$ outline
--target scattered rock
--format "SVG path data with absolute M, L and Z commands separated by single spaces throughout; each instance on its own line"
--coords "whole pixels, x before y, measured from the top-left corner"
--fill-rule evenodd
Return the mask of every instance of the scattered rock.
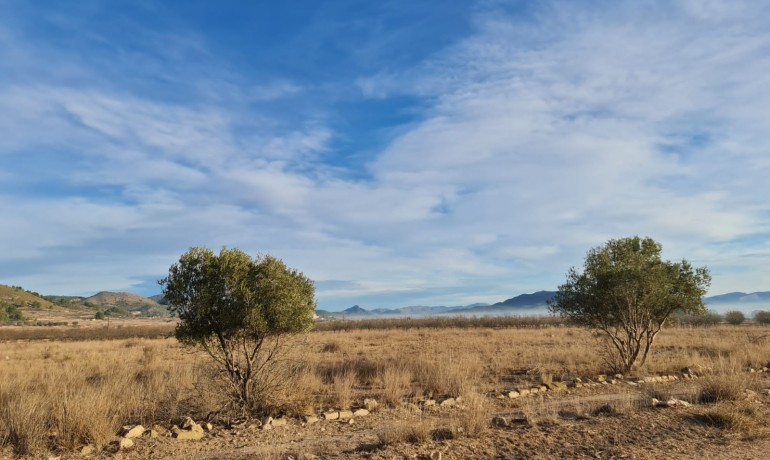
M 353 416 L 353 412 L 350 410 L 342 410 L 340 411 L 339 412 L 339 419 L 343 420 L 347 420 L 352 418 Z
M 442 460 L 442 453 L 439 451 L 434 451 L 429 454 L 429 456 L 430 460 Z
M 181 440 L 199 440 L 203 438 L 205 434 L 204 429 L 198 424 L 187 425 L 191 427 L 188 429 L 182 429 L 176 426 L 173 427 L 171 431 L 174 438 Z
M 684 407 L 688 407 L 692 405 L 689 402 L 674 398 L 663 401 L 659 400 L 655 398 L 652 398 L 652 407 L 659 407 L 663 408 L 668 407 L 678 407 L 676 406 Z
M 307 415 L 303 417 L 303 421 L 305 425 L 308 425 L 316 423 L 320 420 L 319 419 L 318 417 L 314 415 Z
M 492 422 L 493 426 L 502 427 L 509 427 L 510 423 L 507 418 L 500 416 L 497 416 L 493 417 Z
M 132 438 L 136 438 L 140 436 L 145 432 L 145 428 L 141 425 L 127 425 L 122 427 L 118 434 L 120 436 L 131 439 Z
M 510 399 L 514 399 L 519 397 L 520 395 L 520 393 L 519 392 L 514 390 L 515 391 L 511 391 L 507 392 L 506 396 Z
M 326 420 L 335 420 L 340 418 L 340 413 L 336 411 L 330 411 L 323 413 L 323 418 Z
M 190 430 L 195 426 L 198 424 L 191 418 L 187 416 L 180 425 L 181 428 L 185 430 Z
M 95 449 L 93 445 L 87 445 L 83 447 L 82 447 L 80 451 L 80 455 L 86 456 L 90 455 L 95 452 Z
M 530 390 L 525 388 L 526 389 L 519 389 L 518 392 L 520 395 L 521 396 L 527 396 L 530 394 Z
M 213 426 L 212 424 L 207 422 L 208 423 L 205 423 L 201 424 L 201 426 L 204 430 L 206 432 L 210 432 L 213 430 Z
M 456 405 L 456 400 L 453 398 L 448 398 L 444 400 L 440 403 L 441 408 L 442 407 L 451 407 Z
M 118 450 L 126 450 L 131 449 L 134 445 L 134 443 L 132 439 L 127 438 L 123 437 L 118 442 Z
M 355 417 L 360 417 L 367 416 L 371 413 L 366 409 L 362 408 L 358 409 L 353 413 L 354 418 Z
M 156 438 L 159 436 L 159 432 L 153 429 L 149 429 L 151 430 L 146 430 L 142 435 L 143 437 Z
M 266 417 L 261 420 L 261 428 L 264 432 L 264 430 L 269 430 L 273 428 L 273 423 L 274 421 L 272 417 Z
M 436 405 L 436 401 L 432 399 L 428 399 L 424 401 L 423 402 L 423 406 L 429 407 L 430 406 L 434 406 Z
M 164 435 L 168 433 L 168 430 L 164 427 L 160 425 L 156 424 L 153 424 L 152 429 L 150 430 L 155 431 L 160 435 Z
M 271 426 L 278 427 L 285 426 L 289 423 L 288 422 L 287 418 L 283 417 L 278 417 L 280 418 L 273 419 L 271 424 L 273 425 Z

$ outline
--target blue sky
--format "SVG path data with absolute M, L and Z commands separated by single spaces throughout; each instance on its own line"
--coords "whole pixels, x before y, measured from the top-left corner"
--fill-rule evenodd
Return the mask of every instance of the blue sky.
M 189 246 L 228 247 L 273 254 L 315 279 L 320 308 L 450 305 L 498 301 L 522 293 L 557 287 L 570 266 L 581 264 L 586 251 L 616 236 L 651 236 L 663 244 L 665 257 L 710 266 L 714 279 L 711 292 L 770 290 L 770 27 L 770 9 L 764 1 L 486 1 L 428 2 L 281 1 L 95 1 L 61 2 L 0 0 L 0 281 L 49 294 L 89 295 L 104 289 L 157 294 L 157 281 Z

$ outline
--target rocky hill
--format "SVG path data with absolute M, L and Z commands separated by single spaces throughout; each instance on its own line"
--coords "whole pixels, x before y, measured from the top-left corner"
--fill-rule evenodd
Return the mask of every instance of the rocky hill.
M 22 309 L 47 309 L 51 310 L 59 308 L 58 306 L 34 292 L 28 291 L 20 287 L 3 285 L 0 285 L 0 304 L 12 305 Z
M 84 303 L 88 303 L 107 308 L 115 307 L 131 309 L 138 308 L 145 306 L 159 306 L 160 304 L 151 299 L 134 294 L 125 292 L 113 292 L 103 291 L 84 299 Z

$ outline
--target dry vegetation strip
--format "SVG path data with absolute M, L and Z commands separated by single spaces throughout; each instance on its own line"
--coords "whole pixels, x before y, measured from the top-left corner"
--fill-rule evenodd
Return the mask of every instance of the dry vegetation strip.
M 373 397 L 392 407 L 427 396 L 464 396 L 471 413 L 447 425 L 448 430 L 463 428 L 463 432 L 480 434 L 488 427 L 491 398 L 478 396 L 508 388 L 580 376 L 592 376 L 603 371 L 602 357 L 596 353 L 598 339 L 585 330 L 566 327 L 546 327 L 533 329 L 451 328 L 392 329 L 314 332 L 298 339 L 289 363 L 301 371 L 276 399 L 276 410 L 291 416 L 361 405 L 364 398 Z M 85 340 L 70 342 L 24 341 L 0 342 L 0 443 L 20 454 L 49 450 L 71 450 L 87 444 L 106 445 L 121 425 L 132 423 L 169 423 L 188 414 L 200 419 L 221 407 L 215 371 L 209 367 L 207 357 L 181 347 L 174 339 L 129 338 L 106 341 Z M 754 326 L 670 329 L 661 334 L 651 362 L 638 372 L 642 374 L 669 373 L 688 367 L 715 376 L 713 389 L 703 386 L 702 400 L 725 398 L 730 385 L 718 383 L 718 376 L 745 375 L 746 368 L 766 366 L 770 355 L 770 341 L 756 339 L 758 332 L 768 332 Z M 719 421 L 720 413 L 706 413 L 711 424 L 728 423 Z M 404 436 L 419 438 L 424 435 L 412 426 Z M 748 416 L 743 411 L 734 420 L 745 425 Z M 534 413 L 548 408 L 521 406 Z M 383 433 L 383 442 L 393 442 L 391 434 Z

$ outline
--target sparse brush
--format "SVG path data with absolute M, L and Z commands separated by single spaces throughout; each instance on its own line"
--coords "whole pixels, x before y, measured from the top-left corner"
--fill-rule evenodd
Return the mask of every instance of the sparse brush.
M 725 401 L 734 401 L 742 399 L 745 395 L 744 391 L 755 386 L 755 379 L 751 377 L 751 374 L 735 373 L 731 374 L 711 375 L 705 377 L 698 382 L 699 387 L 697 397 L 697 401 L 701 403 L 717 403 Z
M 346 371 L 335 376 L 333 385 L 334 389 L 334 394 L 336 406 L 342 409 L 350 408 L 353 400 L 353 390 L 356 380 L 356 376 L 354 372 Z
M 431 440 L 432 436 L 432 426 L 427 422 L 423 420 L 399 420 L 393 422 L 385 428 L 381 430 L 377 433 L 378 438 L 381 445 L 385 446 L 398 444 L 404 442 L 420 444 Z
M 321 351 L 327 353 L 336 353 L 341 351 L 342 349 L 341 345 L 336 341 L 331 341 L 326 343 L 322 345 Z
M 484 396 L 473 391 L 467 393 L 463 398 L 462 409 L 459 415 L 455 420 L 458 432 L 462 433 L 463 436 L 474 437 L 478 437 L 485 433 L 489 428 L 491 407 L 489 400 Z
M 48 402 L 45 398 L 35 394 L 22 394 L 21 389 L 13 391 L 9 388 L 2 388 L 0 392 L 0 423 L 2 424 L 0 438 L 3 445 L 10 445 L 17 455 L 29 455 L 38 453 L 46 447 L 46 438 L 48 423 L 48 413 L 47 406 Z
M 382 396 L 383 402 L 387 405 L 394 407 L 400 405 L 403 399 L 408 393 L 411 383 L 412 376 L 410 371 L 402 365 L 396 364 L 390 364 L 383 368 L 381 377 L 383 389 Z
M 756 412 L 750 407 L 743 407 L 733 404 L 721 404 L 709 409 L 699 415 L 695 416 L 695 419 L 709 426 L 725 430 L 740 432 L 747 435 L 754 435 L 759 433 L 766 428 L 764 418 L 758 416 Z

